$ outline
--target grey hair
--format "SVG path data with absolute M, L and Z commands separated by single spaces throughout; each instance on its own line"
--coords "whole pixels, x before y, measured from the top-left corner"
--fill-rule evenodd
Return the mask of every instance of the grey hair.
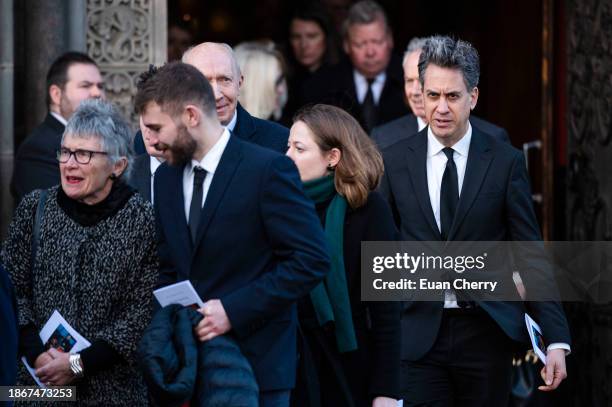
M 117 109 L 109 102 L 104 101 L 100 99 L 91 99 L 81 102 L 78 108 L 68 121 L 62 137 L 62 144 L 67 136 L 88 139 L 94 138 L 99 140 L 103 151 L 107 153 L 107 158 L 112 166 L 122 158 L 126 158 L 128 162 L 126 169 L 119 177 L 127 179 L 131 170 L 132 154 L 132 132 L 127 123 Z
M 424 76 L 426 68 L 430 64 L 445 68 L 457 69 L 462 73 L 464 81 L 469 91 L 478 86 L 480 73 L 479 56 L 477 51 L 469 42 L 461 40 L 457 40 L 447 36 L 432 36 L 427 39 L 420 56 L 418 65 L 419 71 L 419 79 L 423 87 L 424 81 Z
M 347 38 L 349 28 L 354 25 L 359 24 L 369 24 L 378 20 L 382 21 L 385 27 L 385 31 L 389 34 L 391 31 L 386 14 L 381 6 L 373 0 L 362 0 L 352 5 L 349 10 L 346 18 L 342 25 L 342 33 L 344 38 Z
M 421 51 L 425 45 L 426 41 L 427 43 L 427 38 L 415 37 L 409 41 L 409 42 L 405 51 L 404 56 L 403 54 L 402 66 L 405 65 L 407 59 L 410 54 L 417 51 Z

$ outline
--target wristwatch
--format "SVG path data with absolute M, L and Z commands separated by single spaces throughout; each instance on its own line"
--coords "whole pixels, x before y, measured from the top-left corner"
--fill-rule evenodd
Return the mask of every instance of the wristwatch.
M 81 357 L 79 353 L 75 353 L 77 354 L 70 354 L 69 357 L 69 361 L 70 369 L 73 374 L 76 378 L 82 378 L 84 375 L 83 367 L 82 366 Z

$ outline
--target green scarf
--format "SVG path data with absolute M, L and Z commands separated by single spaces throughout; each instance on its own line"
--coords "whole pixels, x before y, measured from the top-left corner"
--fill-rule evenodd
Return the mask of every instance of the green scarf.
M 304 183 L 304 189 L 308 197 L 316 203 L 325 202 L 332 198 L 326 212 L 324 229 L 330 251 L 331 267 L 323 282 L 313 289 L 310 296 L 320 326 L 334 321 L 337 346 L 342 353 L 357 349 L 357 343 L 353 323 L 345 271 L 343 255 L 343 241 L 344 223 L 347 207 L 347 200 L 335 191 L 333 174 Z

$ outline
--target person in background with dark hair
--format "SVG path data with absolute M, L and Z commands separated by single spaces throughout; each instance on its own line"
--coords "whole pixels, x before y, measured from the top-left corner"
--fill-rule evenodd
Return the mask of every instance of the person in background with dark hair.
M 36 189 L 45 189 L 58 184 L 61 180 L 55 152 L 59 149 L 62 135 L 67 122 L 83 100 L 94 98 L 104 98 L 104 87 L 101 74 L 95 62 L 87 55 L 77 52 L 69 52 L 62 55 L 53 62 L 47 74 L 46 83 L 46 100 L 49 111 L 43 122 L 26 138 L 17 151 L 11 188 L 11 193 L 18 203 L 24 195 Z
M 383 173 L 382 157 L 373 143 L 352 116 L 337 107 L 319 104 L 300 110 L 290 131 L 288 155 L 297 165 L 306 194 L 314 201 L 321 222 L 324 226 L 332 261 L 326 280 L 299 302 L 299 319 L 303 336 L 298 384 L 293 398 L 294 406 L 395 406 L 399 397 L 400 342 L 400 302 L 364 302 L 360 300 L 361 284 L 361 241 L 394 241 L 397 234 L 391 210 L 381 195 L 375 191 Z M 316 375 L 308 374 L 314 369 Z
M 283 115 L 283 123 L 291 124 L 294 113 L 304 104 L 304 83 L 316 72 L 323 67 L 336 65 L 339 61 L 340 55 L 339 41 L 336 32 L 331 23 L 330 18 L 323 7 L 316 3 L 301 6 L 294 12 L 289 25 L 289 39 L 287 48 L 289 99 Z
M 180 60 L 183 54 L 193 43 L 193 38 L 187 27 L 179 24 L 173 23 L 168 28 L 167 58 L 168 62 Z
M 15 298 L 11 282 L 7 273 L 0 263 L 0 332 L 2 332 L 2 346 L 0 346 L 0 386 L 10 386 L 14 385 L 16 381 L 17 365 L 18 336 Z M 3 405 L 0 401 L 0 406 Z
M 304 85 L 306 103 L 326 103 L 343 108 L 356 118 L 369 135 L 373 128 L 409 113 L 404 100 L 403 87 L 403 76 L 400 58 L 392 53 L 394 44 L 393 37 L 384 9 L 373 0 L 362 0 L 352 5 L 343 26 L 343 48 L 349 60 L 329 69 L 322 69 Z

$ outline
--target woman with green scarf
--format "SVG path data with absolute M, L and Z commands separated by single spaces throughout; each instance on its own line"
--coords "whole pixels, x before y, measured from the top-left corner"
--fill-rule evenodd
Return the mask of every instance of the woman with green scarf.
M 399 390 L 400 342 L 400 304 L 396 302 L 361 302 L 360 297 L 360 271 L 361 241 L 383 241 L 396 240 L 396 231 L 391 210 L 382 197 L 375 191 L 383 172 L 382 158 L 376 147 L 354 118 L 343 110 L 332 106 L 319 104 L 304 109 L 296 114 L 290 133 L 287 155 L 296 163 L 306 193 L 314 202 L 327 237 L 331 260 L 331 268 L 325 280 L 297 305 L 302 336 L 297 384 L 292 399 L 292 406 L 396 406 Z

